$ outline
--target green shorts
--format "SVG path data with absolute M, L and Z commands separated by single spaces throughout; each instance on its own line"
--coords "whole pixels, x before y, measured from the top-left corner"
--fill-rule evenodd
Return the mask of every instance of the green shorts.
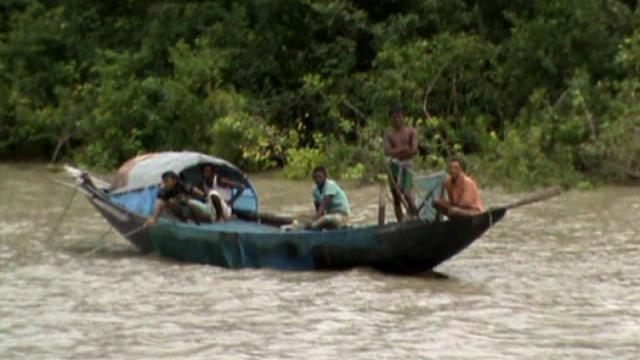
M 403 192 L 411 190 L 413 186 L 413 172 L 409 169 L 402 167 L 397 163 L 393 161 L 389 163 L 389 168 L 391 173 L 393 177 L 393 181 L 397 184 L 398 188 Z M 394 184 L 390 183 L 392 187 L 392 189 Z

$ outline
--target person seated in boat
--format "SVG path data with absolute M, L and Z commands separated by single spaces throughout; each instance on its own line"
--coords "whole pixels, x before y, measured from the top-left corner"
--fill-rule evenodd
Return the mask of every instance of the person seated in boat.
M 348 225 L 350 213 L 350 205 L 347 197 L 345 193 L 339 185 L 335 181 L 328 179 L 328 171 L 326 167 L 322 166 L 318 166 L 313 170 L 312 177 L 316 185 L 313 191 L 313 200 L 316 211 L 312 221 L 309 227 L 312 229 L 334 229 L 344 227 Z
M 208 213 L 208 209 L 200 202 L 190 197 L 198 197 L 202 198 L 205 194 L 199 189 L 187 183 L 181 181 L 178 175 L 172 171 L 166 171 L 161 175 L 162 183 L 162 187 L 158 192 L 154 211 L 151 217 L 145 222 L 144 227 L 154 225 L 163 213 L 165 209 L 169 209 L 173 215 L 182 221 L 186 221 L 190 215 L 198 224 L 201 221 L 209 221 L 212 213 Z
M 398 222 L 402 222 L 404 217 L 402 205 L 405 204 L 409 217 L 417 217 L 418 212 L 416 207 L 412 189 L 413 185 L 412 159 L 418 152 L 418 133 L 416 129 L 405 124 L 404 119 L 404 112 L 400 106 L 396 106 L 389 113 L 393 127 L 385 134 L 384 141 L 384 153 L 390 158 L 389 167 L 389 181 L 393 197 L 395 214 Z
M 245 185 L 241 183 L 217 174 L 215 165 L 211 164 L 205 164 L 202 168 L 202 182 L 196 186 L 205 194 L 205 203 L 208 207 L 210 212 L 215 215 L 214 221 L 221 221 L 228 220 L 232 215 L 232 208 L 233 204 L 239 197 L 245 189 Z M 233 193 L 233 188 L 237 189 L 235 196 Z
M 474 180 L 465 174 L 466 168 L 464 161 L 461 157 L 455 156 L 448 161 L 448 177 L 444 180 L 440 197 L 434 201 L 433 206 L 438 212 L 438 218 L 443 214 L 450 216 L 471 216 L 483 212 L 483 205 L 479 193 L 478 188 Z M 446 190 L 448 200 L 443 197 Z

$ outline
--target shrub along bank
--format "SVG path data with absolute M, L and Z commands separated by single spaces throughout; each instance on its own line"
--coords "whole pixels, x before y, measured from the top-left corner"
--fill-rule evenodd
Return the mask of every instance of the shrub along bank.
M 516 186 L 636 181 L 640 176 L 640 33 L 637 1 L 601 0 L 565 1 L 496 0 L 352 1 L 339 0 L 191 1 L 120 2 L 11 0 L 0 3 L 0 157 L 72 158 L 93 167 L 110 168 L 139 153 L 169 149 L 191 149 L 220 155 L 251 171 L 283 166 L 286 177 L 306 177 L 313 165 L 326 162 L 335 175 L 355 179 L 372 179 L 383 171 L 382 135 L 388 124 L 388 108 L 399 101 L 407 109 L 408 121 L 420 130 L 420 168 L 441 167 L 452 153 L 465 153 L 481 180 Z

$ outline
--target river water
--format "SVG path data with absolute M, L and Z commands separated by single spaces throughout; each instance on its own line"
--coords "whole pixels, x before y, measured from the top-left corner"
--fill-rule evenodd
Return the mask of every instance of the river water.
M 209 266 L 183 264 L 153 256 L 144 256 L 113 232 L 80 194 L 68 202 L 74 191 L 51 181 L 65 176 L 48 172 L 42 165 L 0 164 L 0 359 L 77 359 L 96 358 L 119 359 L 175 359 L 179 358 L 236 359 L 632 359 L 640 358 L 640 188 L 605 188 L 587 192 L 570 192 L 542 204 L 514 210 L 471 247 L 438 267 L 436 275 L 413 277 L 392 276 L 365 269 L 342 272 L 282 272 L 270 270 L 230 270 Z M 262 196 L 262 210 L 294 212 L 309 209 L 311 183 L 283 181 L 271 175 L 251 177 Z M 378 191 L 377 187 L 347 187 L 358 222 L 375 222 Z M 518 198 L 495 189 L 482 192 L 485 204 L 502 204 Z M 55 236 L 50 236 L 68 203 L 69 209 Z

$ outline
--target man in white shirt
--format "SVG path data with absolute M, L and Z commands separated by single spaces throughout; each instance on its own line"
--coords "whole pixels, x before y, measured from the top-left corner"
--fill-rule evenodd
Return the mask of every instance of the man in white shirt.
M 213 221 L 220 222 L 231 218 L 233 202 L 237 199 L 244 189 L 245 185 L 241 183 L 219 175 L 217 174 L 215 165 L 211 164 L 207 164 L 202 167 L 202 182 L 197 186 L 206 194 L 205 203 L 211 212 L 215 214 Z M 233 194 L 233 188 L 236 188 L 238 192 L 234 198 Z

